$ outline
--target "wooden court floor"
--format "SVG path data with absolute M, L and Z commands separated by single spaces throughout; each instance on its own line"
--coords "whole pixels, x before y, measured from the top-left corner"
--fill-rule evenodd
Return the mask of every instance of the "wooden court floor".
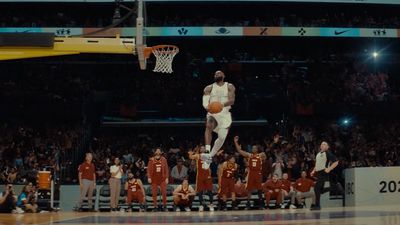
M 366 224 L 377 225 L 400 225 L 400 204 L 391 206 L 363 207 L 329 208 L 325 208 L 320 211 L 310 211 L 309 209 L 283 210 L 279 209 L 273 210 L 228 211 L 224 212 L 154 212 L 147 212 L 141 213 L 137 212 L 127 213 L 121 213 L 97 212 L 93 213 L 63 212 L 36 214 L 0 214 L 0 225 L 46 224 L 70 225 L 75 224 L 83 225 L 114 224 L 190 224 L 194 225 L 199 224 L 205 225 L 220 224 L 226 225 L 231 224 L 249 225 L 264 224 L 268 224 L 279 225 L 284 224 L 317 225 L 362 225 Z

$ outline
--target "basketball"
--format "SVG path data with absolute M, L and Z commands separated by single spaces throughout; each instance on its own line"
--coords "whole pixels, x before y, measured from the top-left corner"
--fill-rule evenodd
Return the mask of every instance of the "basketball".
M 218 102 L 211 102 L 208 106 L 208 112 L 212 113 L 210 114 L 215 114 L 221 112 L 223 108 L 223 107 L 222 103 Z

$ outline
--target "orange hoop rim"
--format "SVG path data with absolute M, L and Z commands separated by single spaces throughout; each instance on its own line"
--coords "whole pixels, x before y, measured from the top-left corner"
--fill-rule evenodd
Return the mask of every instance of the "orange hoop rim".
M 158 45 L 149 47 L 145 47 L 143 51 L 144 52 L 144 56 L 147 60 L 153 52 L 153 50 L 161 49 L 164 48 L 168 48 L 167 52 L 172 53 L 176 53 L 180 50 L 179 49 L 177 46 L 173 45 L 161 44 L 163 45 Z

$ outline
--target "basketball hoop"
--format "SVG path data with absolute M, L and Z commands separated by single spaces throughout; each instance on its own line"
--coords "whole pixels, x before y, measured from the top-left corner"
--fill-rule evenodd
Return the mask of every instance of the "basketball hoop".
M 175 56 L 179 51 L 179 47 L 172 45 L 156 45 L 158 46 L 149 47 L 145 47 L 144 50 L 144 56 L 146 59 L 150 57 L 151 53 L 156 57 L 156 64 L 154 69 L 153 70 L 154 72 L 169 73 L 173 73 L 172 66 L 173 59 Z

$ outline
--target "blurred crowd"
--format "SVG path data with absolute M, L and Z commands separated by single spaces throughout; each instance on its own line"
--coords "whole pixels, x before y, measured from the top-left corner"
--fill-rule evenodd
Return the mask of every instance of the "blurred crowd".
M 0 163 L 1 167 L 0 182 L 5 182 L 13 184 L 25 184 L 29 181 L 36 185 L 38 172 L 43 170 L 48 171 L 52 171 L 55 176 L 59 174 L 61 167 L 68 167 L 71 163 L 68 159 L 68 154 L 72 154 L 72 151 L 76 151 L 76 146 L 81 132 L 78 127 L 74 127 L 63 125 L 44 126 L 36 124 L 31 126 L 23 125 L 11 125 L 7 123 L 2 123 L 0 129 Z M 55 180 L 60 177 L 54 177 Z

